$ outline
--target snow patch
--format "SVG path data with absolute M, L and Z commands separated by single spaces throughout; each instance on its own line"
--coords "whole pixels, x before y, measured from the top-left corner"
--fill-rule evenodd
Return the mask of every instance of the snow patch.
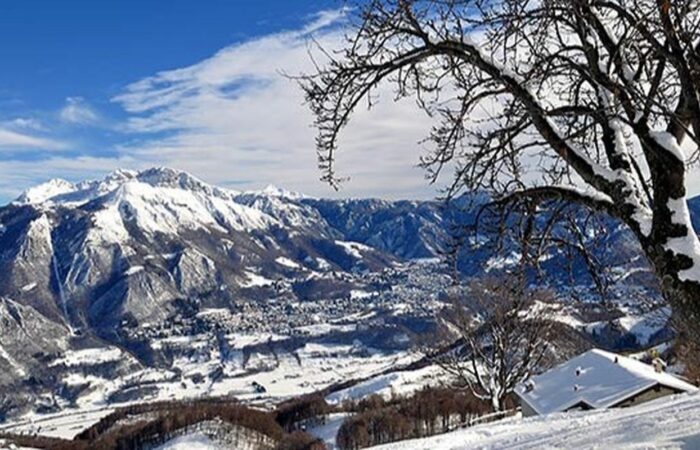
M 119 348 L 111 347 L 107 347 L 103 348 L 93 348 L 78 350 L 68 350 L 63 357 L 52 362 L 50 366 L 63 365 L 70 367 L 84 365 L 96 365 L 118 360 L 122 358 L 124 354 Z
M 34 283 L 30 283 L 21 287 L 21 291 L 24 292 L 29 292 L 36 288 L 37 287 L 37 283 L 33 282 Z
M 219 444 L 214 441 L 204 433 L 194 433 L 175 438 L 156 448 L 156 450 L 223 450 L 227 448 Z
M 346 253 L 356 258 L 361 259 L 362 257 L 361 251 L 365 251 L 365 252 L 373 250 L 372 248 L 363 244 L 355 242 L 347 241 L 342 241 L 336 240 L 335 243 L 340 246 L 344 249 Z
M 348 400 L 358 400 L 371 395 L 380 395 L 388 399 L 391 395 L 405 395 L 410 394 L 428 385 L 434 385 L 441 382 L 441 377 L 445 376 L 444 372 L 439 368 L 435 366 L 428 366 L 423 368 L 411 371 L 393 372 L 375 377 L 350 387 L 333 393 L 326 397 L 326 401 L 330 404 L 339 404 Z
M 652 138 L 661 146 L 677 158 L 680 162 L 685 163 L 686 157 L 682 149 L 677 140 L 671 133 L 664 131 L 656 131 L 652 130 L 649 133 Z
M 617 321 L 621 328 L 634 335 L 641 345 L 647 345 L 652 337 L 663 329 L 671 315 L 671 308 L 662 308 L 645 315 L 637 316 L 627 316 L 619 318 Z
M 377 293 L 373 292 L 368 292 L 360 290 L 351 290 L 350 293 L 350 298 L 353 300 L 364 299 L 373 297 Z
M 93 227 L 89 230 L 86 244 L 122 244 L 129 240 L 129 234 L 125 226 L 116 204 L 98 211 L 93 214 Z
M 124 273 L 125 276 L 128 276 L 136 274 L 145 270 L 144 266 L 139 265 L 136 265 L 129 267 Z
M 292 260 L 288 258 L 281 256 L 275 259 L 275 261 L 279 264 L 286 267 L 291 268 L 297 269 L 302 267 L 299 264 Z
M 687 202 L 684 197 L 679 199 L 670 199 L 667 205 L 672 214 L 672 221 L 676 224 L 684 225 L 687 230 L 686 236 L 669 239 L 665 245 L 666 249 L 678 255 L 682 255 L 686 256 L 692 260 L 692 266 L 685 270 L 679 272 L 679 279 L 683 281 L 689 281 L 700 282 L 700 241 L 695 233 L 693 229 Z
M 260 191 L 251 191 L 245 194 L 265 195 L 264 196 L 278 197 L 296 200 L 306 198 L 303 194 L 296 192 L 290 191 L 270 184 Z
M 305 431 L 324 442 L 328 450 L 336 450 L 338 447 L 336 443 L 336 437 L 339 429 L 342 424 L 352 414 L 346 413 L 332 413 L 327 416 L 325 422 L 320 425 L 312 427 Z
M 251 271 L 246 271 L 244 274 L 247 280 L 240 283 L 240 286 L 244 288 L 259 287 L 266 287 L 271 285 L 275 282 L 261 275 L 255 273 Z

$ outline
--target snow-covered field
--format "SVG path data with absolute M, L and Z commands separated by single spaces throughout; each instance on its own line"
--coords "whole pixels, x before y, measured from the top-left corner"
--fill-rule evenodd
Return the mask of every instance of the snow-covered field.
M 393 372 L 378 376 L 339 391 L 333 393 L 326 397 L 326 401 L 331 404 L 338 404 L 348 400 L 358 400 L 373 395 L 380 395 L 385 398 L 389 398 L 393 395 L 409 395 L 418 390 L 426 386 L 431 386 L 438 385 L 445 374 L 436 366 L 428 366 L 417 370 Z
M 37 434 L 52 437 L 71 439 L 85 429 L 91 426 L 104 417 L 112 413 L 116 409 L 112 407 L 106 407 L 73 411 L 68 411 L 56 414 L 36 415 L 14 422 L 0 425 L 0 433 Z
M 324 442 L 328 450 L 337 450 L 336 441 L 336 436 L 340 427 L 349 414 L 345 413 L 337 413 L 329 415 L 325 424 L 308 429 L 307 432 L 320 439 Z
M 184 436 L 172 440 L 156 448 L 156 450 L 224 450 L 224 447 L 211 440 L 208 436 L 198 433 Z
M 110 404 L 107 399 L 121 384 L 131 382 L 132 376 L 122 379 L 112 380 L 72 373 L 65 381 L 69 384 L 91 383 L 92 389 L 90 393 L 83 396 L 78 403 L 79 408 L 67 408 L 60 413 L 46 414 L 33 413 L 7 423 L 0 424 L 0 432 L 23 433 L 36 433 L 52 437 L 71 438 L 120 406 L 136 403 L 202 397 L 213 397 L 231 395 L 245 402 L 272 405 L 288 398 L 316 391 L 341 381 L 371 377 L 370 381 L 361 384 L 360 389 L 339 391 L 336 401 L 377 393 L 388 397 L 392 393 L 407 393 L 419 389 L 433 377 L 427 369 L 383 375 L 376 375 L 391 369 L 403 366 L 414 361 L 417 355 L 403 352 L 386 354 L 368 349 L 361 357 L 353 353 L 353 346 L 310 343 L 297 351 L 298 360 L 290 355 L 280 355 L 276 360 L 271 356 L 252 355 L 248 363 L 251 371 L 241 369 L 237 360 L 233 359 L 224 367 L 223 376 L 214 380 L 208 378 L 203 383 L 194 383 L 186 377 L 191 373 L 199 372 L 207 374 L 219 365 L 216 359 L 202 362 L 187 361 L 177 365 L 183 372 L 185 378 L 169 379 L 166 373 L 155 369 L 146 369 L 133 375 L 140 378 L 153 380 L 150 386 L 158 387 L 156 393 L 143 399 L 117 404 Z M 79 361 L 85 354 L 74 351 L 66 361 Z M 257 392 L 253 383 L 258 383 L 266 388 L 266 393 Z M 106 359 L 114 355 L 104 354 Z M 190 346 L 195 343 L 187 341 Z
M 386 450 L 528 449 L 700 449 L 700 394 L 683 394 L 657 400 L 631 408 L 583 412 L 561 413 L 529 418 L 513 418 L 460 430 L 423 439 L 408 440 L 374 448 Z

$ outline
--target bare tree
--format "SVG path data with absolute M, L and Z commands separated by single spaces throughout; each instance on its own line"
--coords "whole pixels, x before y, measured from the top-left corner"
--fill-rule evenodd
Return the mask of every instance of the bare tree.
M 429 137 L 433 147 L 421 161 L 433 182 L 447 166 L 455 171 L 447 195 L 466 190 L 488 190 L 503 203 L 524 198 L 539 202 L 562 198 L 618 219 L 633 232 L 661 282 L 663 295 L 690 328 L 700 329 L 700 242 L 692 229 L 686 199 L 687 167 L 697 161 L 700 121 L 700 2 L 689 0 L 370 0 L 359 6 L 354 27 L 342 52 L 326 52 L 328 60 L 318 65 L 317 72 L 300 79 L 317 122 L 319 162 L 325 180 L 334 184 L 338 181 L 334 168 L 338 137 L 357 108 L 375 103 L 381 84 L 393 84 L 396 98 L 411 97 L 437 123 Z
M 597 294 L 605 306 L 614 307 L 607 303 L 610 287 L 620 278 L 616 270 L 627 255 L 618 247 L 613 249 L 611 235 L 617 234 L 620 228 L 619 224 L 599 212 L 588 210 L 575 203 L 561 199 L 544 202 L 524 197 L 513 200 L 490 202 L 478 207 L 473 219 L 457 223 L 451 227 L 445 256 L 458 262 L 464 252 L 487 252 L 494 258 L 516 258 L 516 269 L 522 273 L 528 273 L 537 281 L 544 281 L 549 274 L 542 267 L 542 262 L 558 257 L 557 269 L 560 275 L 568 275 L 571 290 L 567 293 L 573 298 L 585 298 Z M 594 290 L 580 290 L 581 277 L 587 275 Z M 651 290 L 658 292 L 658 286 L 651 286 Z M 487 241 L 482 236 L 491 236 Z
M 443 319 L 445 342 L 454 342 L 449 350 L 445 351 L 443 346 L 437 345 L 429 355 L 440 367 L 450 375 L 457 387 L 469 389 L 476 397 L 490 402 L 495 411 L 502 411 L 506 399 L 513 391 L 517 385 L 527 379 L 540 365 L 547 351 L 552 337 L 553 323 L 549 318 L 547 304 L 551 302 L 553 296 L 546 291 L 525 289 L 520 281 L 513 276 L 505 279 L 490 279 L 471 283 L 468 293 L 462 298 L 454 302 L 453 307 L 447 317 Z

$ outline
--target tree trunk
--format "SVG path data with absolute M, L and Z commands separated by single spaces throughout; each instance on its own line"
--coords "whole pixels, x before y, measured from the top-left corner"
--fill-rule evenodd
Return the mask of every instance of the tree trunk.
M 498 395 L 494 393 L 494 394 L 491 399 L 491 404 L 494 411 L 494 412 L 498 412 L 501 411 L 502 405 L 501 399 L 500 399 L 499 395 Z
M 667 146 L 659 145 L 655 138 L 650 144 L 655 146 L 650 164 L 651 174 L 654 180 L 653 225 L 652 232 L 648 237 L 638 234 L 638 238 L 655 270 L 660 283 L 662 294 L 673 310 L 672 324 L 679 333 L 680 337 L 700 342 L 700 272 L 696 266 L 700 263 L 700 243 L 693 227 L 687 202 L 686 180 L 687 172 L 685 161 L 679 160 L 677 156 L 666 150 Z M 647 136 L 648 132 L 644 127 L 638 131 Z M 675 143 L 679 146 L 683 139 L 676 138 Z M 681 241 L 675 245 L 670 245 L 675 241 Z
M 700 342 L 700 282 L 681 279 L 680 273 L 687 268 L 685 256 L 672 255 L 668 250 L 664 250 L 661 245 L 655 245 L 652 250 L 647 252 L 660 282 L 661 293 L 673 310 L 672 325 L 682 339 Z
M 664 267 L 660 273 L 657 265 L 657 273 L 660 277 L 663 296 L 671 306 L 673 310 L 673 324 L 677 330 L 689 338 L 695 337 L 695 339 L 700 338 L 697 333 L 692 331 L 697 329 L 700 324 L 700 283 L 689 281 L 682 281 L 678 279 L 678 271 Z

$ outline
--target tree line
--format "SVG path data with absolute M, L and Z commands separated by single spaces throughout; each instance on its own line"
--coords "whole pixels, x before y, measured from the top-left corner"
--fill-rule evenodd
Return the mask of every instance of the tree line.
M 346 419 L 339 429 L 336 438 L 336 443 L 341 450 L 354 450 L 401 440 L 424 437 L 449 431 L 460 424 L 464 424 L 475 417 L 482 416 L 492 411 L 490 403 L 482 400 L 465 390 L 457 391 L 447 388 L 426 387 L 410 396 L 402 397 L 393 397 L 387 400 L 377 394 L 355 402 L 346 402 L 341 409 L 355 413 Z M 512 399 L 507 399 L 508 405 L 513 405 Z
M 191 401 L 160 402 L 130 406 L 118 409 L 78 435 L 72 440 L 56 439 L 37 436 L 1 435 L 0 438 L 24 447 L 57 450 L 84 450 L 97 448 L 107 450 L 134 450 L 152 447 L 156 444 L 165 442 L 182 430 L 209 421 L 236 426 L 250 431 L 250 439 L 256 439 L 262 448 L 272 448 L 282 450 L 326 450 L 323 442 L 300 430 L 289 433 L 276 420 L 277 416 L 276 412 L 263 411 L 242 405 L 235 399 L 216 398 Z

